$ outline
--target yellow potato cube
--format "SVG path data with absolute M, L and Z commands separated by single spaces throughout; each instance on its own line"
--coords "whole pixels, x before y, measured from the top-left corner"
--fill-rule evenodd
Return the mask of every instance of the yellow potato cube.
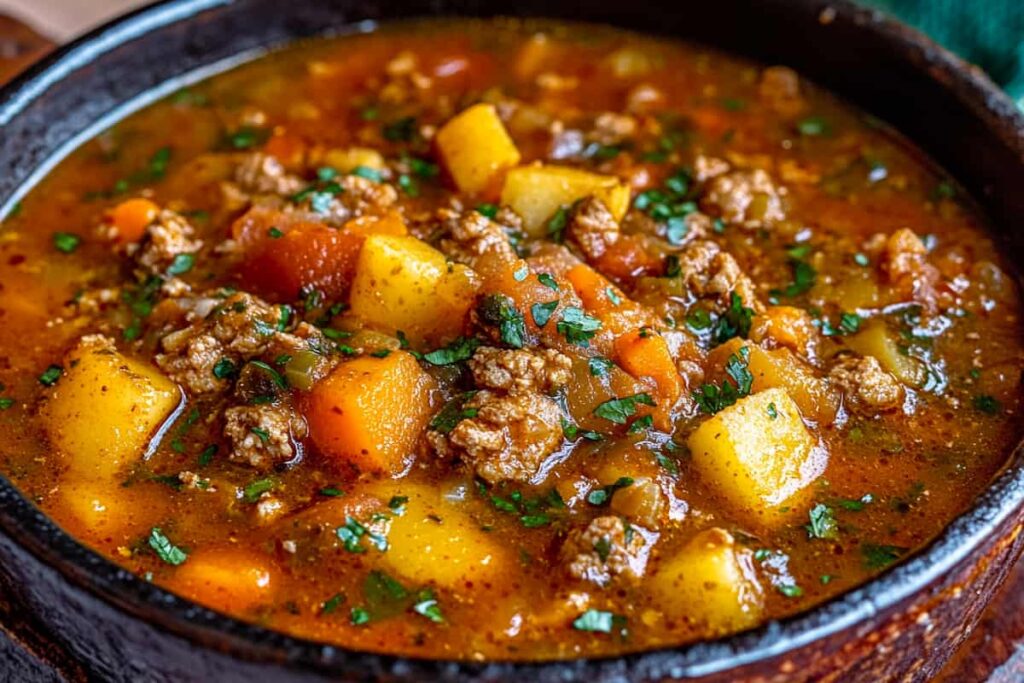
M 127 465 L 141 458 L 148 444 L 160 427 L 183 400 L 178 387 L 153 367 L 126 357 L 115 350 L 112 342 L 100 336 L 84 337 L 63 361 L 64 374 L 54 386 L 42 410 L 43 420 L 52 443 L 67 461 L 70 472 L 80 479 L 104 479 L 118 476 Z
M 121 481 L 115 479 L 107 481 L 94 480 L 61 482 L 57 494 L 61 503 L 54 508 L 54 516 L 64 529 L 76 537 L 90 542 L 105 543 L 110 541 L 127 546 L 133 543 L 161 520 L 167 512 L 169 500 L 165 497 L 154 497 L 151 492 L 135 486 L 123 486 Z
M 747 368 L 753 377 L 752 392 L 756 393 L 771 388 L 783 388 L 795 402 L 804 416 L 825 425 L 833 423 L 839 404 L 838 397 L 826 381 L 813 375 L 808 367 L 786 348 L 767 350 L 758 345 L 738 339 L 728 341 L 716 348 L 709 357 L 709 365 L 724 368 L 730 354 L 739 354 L 742 347 L 747 349 Z
M 685 618 L 695 624 L 719 635 L 744 629 L 757 623 L 763 606 L 763 592 L 754 572 L 749 551 L 738 549 L 731 535 L 722 529 L 713 528 L 700 533 L 675 555 L 663 560 L 649 580 L 648 585 L 666 615 Z
M 275 585 L 274 573 L 269 563 L 259 556 L 247 550 L 232 547 L 221 549 L 205 549 L 189 554 L 186 560 L 168 576 L 168 586 L 174 591 L 216 610 L 236 613 L 269 604 Z
M 350 299 L 350 312 L 365 323 L 390 333 L 402 330 L 412 341 L 459 336 L 462 332 L 465 320 L 476 294 L 477 281 L 463 265 L 449 263 L 441 252 L 414 237 L 386 235 L 371 235 L 366 240 L 358 258 Z
M 405 481 L 401 482 L 382 482 L 369 490 L 384 502 L 396 496 L 408 497 L 400 514 L 394 514 L 387 537 L 388 549 L 380 557 L 395 574 L 416 585 L 431 584 L 451 589 L 464 589 L 469 582 L 475 587 L 485 587 L 496 582 L 500 572 L 506 571 L 510 565 L 506 548 L 501 545 L 501 540 L 481 530 L 480 526 L 455 502 L 448 501 L 433 487 Z
M 898 345 L 881 320 L 873 320 L 868 323 L 862 331 L 846 339 L 847 345 L 861 355 L 875 357 L 883 368 L 904 384 L 913 387 L 921 387 L 926 379 L 926 369 L 921 362 L 900 352 Z
M 787 521 L 786 513 L 795 510 L 806 498 L 807 488 L 825 469 L 827 457 L 803 423 L 797 406 L 783 388 L 772 388 L 739 400 L 701 424 L 687 439 L 693 464 L 706 487 L 721 496 L 741 520 L 752 525 L 771 527 Z
M 525 231 L 532 236 L 543 236 L 547 223 L 560 207 L 571 205 L 578 200 L 591 195 L 602 201 L 617 220 L 621 220 L 628 208 L 630 200 L 630 191 L 628 186 L 614 176 L 606 176 L 568 167 L 535 164 L 513 169 L 507 174 L 501 196 L 501 203 L 509 206 L 523 218 Z
M 440 156 L 446 169 L 459 190 L 471 194 L 495 193 L 505 170 L 519 163 L 521 156 L 499 117 L 494 106 L 490 104 L 477 104 L 458 114 L 438 130 L 435 139 Z
M 375 149 L 362 147 L 351 147 L 343 149 L 330 149 L 325 152 L 323 158 L 324 163 L 342 173 L 348 173 L 360 167 L 376 170 L 383 170 L 385 166 L 385 160 L 382 154 Z

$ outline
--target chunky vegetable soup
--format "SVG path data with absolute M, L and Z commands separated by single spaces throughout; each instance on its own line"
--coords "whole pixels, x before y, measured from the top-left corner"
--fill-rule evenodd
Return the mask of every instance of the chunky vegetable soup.
M 879 122 L 825 94 L 784 66 L 762 67 L 701 48 L 603 28 L 508 22 L 415 24 L 302 45 L 188 88 L 122 121 L 67 158 L 6 218 L 0 238 L 0 448 L 4 473 L 69 532 L 134 573 L 210 607 L 292 634 L 371 651 L 466 659 L 535 659 L 616 653 L 714 637 L 799 611 L 865 581 L 927 543 L 988 484 L 1020 437 L 1022 327 L 1018 286 L 967 196 L 915 149 Z

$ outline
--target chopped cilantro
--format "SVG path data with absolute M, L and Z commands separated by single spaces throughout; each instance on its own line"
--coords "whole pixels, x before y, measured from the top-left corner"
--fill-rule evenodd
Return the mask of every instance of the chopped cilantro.
M 204 467 L 212 461 L 218 450 L 218 446 L 215 444 L 210 444 L 201 452 L 198 459 L 198 463 L 200 467 Z
M 361 626 L 367 624 L 371 618 L 369 612 L 364 608 L 356 606 L 352 608 L 350 614 L 350 623 L 355 626 Z
M 628 477 L 620 477 L 617 481 L 606 486 L 592 490 L 587 496 L 587 502 L 598 507 L 609 502 L 614 492 L 622 488 L 625 488 L 633 484 L 634 480 Z
M 176 276 L 184 274 L 188 272 L 193 268 L 195 261 L 195 254 L 182 253 L 176 255 L 167 270 L 167 274 L 171 276 Z
M 573 628 L 580 631 L 588 632 L 611 633 L 616 616 L 612 612 L 589 609 L 572 622 Z
M 488 203 L 478 205 L 475 209 L 475 211 L 490 219 L 494 219 L 498 212 L 499 208 L 497 205 Z
M 753 381 L 753 376 L 747 368 L 747 362 L 749 355 L 748 347 L 744 347 L 739 350 L 739 354 L 731 353 L 726 364 L 726 373 L 734 382 L 723 380 L 720 386 L 708 383 L 702 384 L 693 394 L 694 400 L 705 413 L 712 415 L 733 404 L 740 398 L 749 395 Z
M 798 598 L 803 595 L 803 591 L 800 586 L 793 584 L 782 584 L 777 586 L 777 588 L 781 594 L 788 598 Z
M 0 397 L 0 411 L 9 409 L 14 405 L 15 401 L 14 399 L 7 397 Z
M 463 419 L 475 417 L 478 412 L 476 408 L 465 408 L 465 403 L 477 392 L 469 391 L 458 395 L 447 402 L 432 420 L 429 426 L 431 430 L 444 434 L 450 432 Z
M 819 503 L 812 508 L 809 513 L 810 523 L 805 527 L 808 533 L 808 538 L 829 539 L 835 539 L 838 534 L 838 526 L 831 508 L 824 504 Z
M 474 337 L 466 338 L 460 337 L 444 347 L 432 351 L 423 355 L 423 359 L 433 365 L 439 366 L 450 365 L 470 359 L 475 351 L 480 345 L 480 341 Z
M 407 116 L 384 125 L 382 129 L 382 134 L 385 139 L 392 142 L 410 142 L 417 136 L 417 122 L 415 117 Z
M 533 304 L 531 307 L 531 315 L 535 323 L 539 327 L 544 327 L 550 319 L 559 304 L 559 300 L 554 300 L 550 302 Z
M 50 387 L 57 383 L 64 371 L 63 366 L 52 364 L 39 376 L 38 380 L 43 386 Z
M 215 365 L 212 371 L 215 377 L 219 379 L 226 379 L 232 377 L 236 371 L 236 366 L 229 358 L 221 358 Z
M 547 233 L 553 241 L 559 243 L 563 241 L 563 234 L 568 222 L 569 210 L 568 206 L 561 206 L 547 222 Z
M 339 497 L 344 495 L 344 491 L 334 486 L 330 486 L 319 489 L 318 493 L 322 496 L 329 497 Z
M 187 553 L 183 550 L 174 544 L 164 535 L 159 527 L 152 527 L 150 535 L 148 539 L 148 544 L 162 561 L 174 566 L 178 566 L 185 562 L 187 558 Z
M 861 546 L 861 550 L 865 565 L 869 569 L 879 569 L 885 567 L 894 562 L 907 552 L 907 548 L 898 546 L 873 544 L 868 543 Z
M 730 307 L 721 315 L 715 323 L 713 334 L 714 344 L 720 344 L 737 337 L 747 339 L 750 330 L 754 313 L 753 309 L 743 305 L 742 298 L 735 292 L 730 292 Z
M 641 404 L 651 406 L 656 406 L 654 401 L 648 393 L 639 393 L 632 396 L 611 399 L 602 403 L 595 408 L 594 415 L 617 424 L 626 424 L 627 419 L 637 413 L 637 406 Z
M 592 441 L 599 441 L 603 440 L 603 436 L 596 432 L 589 430 L 582 430 L 576 425 L 570 422 L 566 419 L 562 417 L 561 422 L 564 437 L 569 441 L 574 441 L 578 438 L 583 438 Z
M 338 593 L 333 596 L 323 603 L 320 612 L 321 615 L 327 615 L 333 613 L 346 600 L 346 596 L 342 593 Z
M 1001 411 L 1002 405 L 997 399 L 990 395 L 978 395 L 973 397 L 972 402 L 973 407 L 980 412 L 989 415 L 996 415 Z
M 353 553 L 365 553 L 365 547 L 361 544 L 364 537 L 381 552 L 385 552 L 388 548 L 388 543 L 386 538 L 371 531 L 365 526 L 350 516 L 346 516 L 344 525 L 336 528 L 336 534 L 343 544 L 346 551 Z
M 266 478 L 252 481 L 243 488 L 243 497 L 244 501 L 251 504 L 257 502 L 263 493 L 270 491 L 276 486 L 276 482 L 270 478 Z M 256 428 L 252 429 L 255 433 Z
M 822 117 L 818 116 L 812 116 L 803 119 L 797 123 L 796 129 L 801 135 L 811 137 L 817 137 L 827 135 L 831 132 L 831 128 L 827 121 Z
M 526 342 L 526 331 L 523 315 L 517 310 L 513 301 L 509 297 L 499 294 L 492 294 L 485 297 L 477 309 L 483 322 L 490 325 L 498 327 L 501 341 L 513 348 L 523 348 Z
M 421 600 L 412 606 L 412 610 L 416 613 L 426 618 L 435 623 L 444 623 L 444 618 L 440 606 L 435 598 L 429 596 L 429 598 Z
M 653 426 L 653 415 L 645 415 L 634 420 L 630 425 L 627 431 L 632 434 L 642 433 Z
M 228 134 L 225 139 L 225 145 L 231 149 L 240 150 L 245 150 L 250 149 L 259 145 L 266 141 L 270 134 L 270 130 L 248 126 L 243 126 L 233 132 Z
M 82 241 L 80 236 L 71 233 L 59 232 L 55 232 L 52 236 L 53 246 L 59 251 L 66 254 L 70 254 L 76 251 Z
M 605 376 L 615 364 L 610 359 L 600 356 L 595 356 L 588 359 L 588 365 L 591 376 Z
M 589 346 L 588 340 L 594 337 L 597 330 L 601 329 L 601 321 L 587 314 L 580 308 L 573 306 L 567 306 L 562 311 L 561 318 L 556 326 L 557 331 L 561 334 L 571 343 L 585 347 Z
M 551 289 L 555 291 L 559 291 L 559 287 L 556 281 L 550 274 L 546 273 L 539 273 L 537 276 L 538 281 L 542 284 Z
M 279 228 L 275 227 L 268 228 L 268 235 L 273 239 L 277 239 L 281 238 L 284 234 Z
M 378 183 L 383 180 L 382 174 L 379 170 L 366 166 L 361 165 L 356 167 L 351 171 L 351 175 L 357 176 Z

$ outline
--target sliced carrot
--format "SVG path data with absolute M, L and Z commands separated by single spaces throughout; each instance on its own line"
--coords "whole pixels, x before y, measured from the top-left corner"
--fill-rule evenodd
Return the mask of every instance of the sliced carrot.
M 614 342 L 617 363 L 636 379 L 651 379 L 658 388 L 659 406 L 671 407 L 678 399 L 682 390 L 682 381 L 665 340 L 653 330 L 646 328 L 621 335 Z
M 584 264 L 579 264 L 568 271 L 566 275 L 587 311 L 602 321 L 602 326 L 616 336 L 621 335 L 628 331 L 651 325 L 655 322 L 652 314 L 642 306 L 629 298 L 609 280 L 596 270 Z
M 116 233 L 116 240 L 122 243 L 137 242 L 145 235 L 146 230 L 160 214 L 160 207 L 150 200 L 143 198 L 133 198 L 122 202 L 109 211 L 108 218 Z
M 355 219 L 339 230 L 320 223 L 295 219 L 287 214 L 264 208 L 255 208 L 243 215 L 233 226 L 233 234 L 244 252 L 240 272 L 246 284 L 271 299 L 292 300 L 305 288 L 319 289 L 331 301 L 347 297 L 354 277 L 358 256 L 367 235 L 375 233 L 398 234 L 407 232 L 398 214 Z
M 312 440 L 324 459 L 338 466 L 354 466 L 358 471 L 396 474 L 406 468 L 414 455 L 415 444 L 426 427 L 432 412 L 432 393 L 436 384 L 410 353 L 395 351 L 383 358 L 364 356 L 341 364 L 328 376 L 316 385 L 302 401 Z

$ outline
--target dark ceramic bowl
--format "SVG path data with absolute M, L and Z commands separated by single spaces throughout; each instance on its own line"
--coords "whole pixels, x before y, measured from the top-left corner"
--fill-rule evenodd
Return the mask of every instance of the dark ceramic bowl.
M 185 601 L 133 576 L 73 541 L 0 477 L 0 622 L 43 662 L 4 671 L 14 678 L 127 681 L 400 680 L 646 681 L 688 677 L 711 681 L 771 680 L 923 680 L 933 674 L 964 639 L 1023 547 L 1024 449 L 1019 448 L 985 494 L 926 549 L 874 581 L 799 616 L 716 641 L 613 658 L 529 664 L 444 662 L 359 653 L 292 638 L 235 620 Z M 1024 117 L 986 77 L 914 31 L 844 0 L 717 0 L 701 3 L 664 3 L 653 0 L 581 3 L 559 0 L 527 0 L 495 6 L 467 0 L 172 0 L 123 18 L 62 49 L 0 91 L 0 200 L 8 207 L 66 151 L 129 110 L 203 72 L 297 38 L 369 27 L 361 22 L 421 16 L 495 14 L 550 17 L 600 22 L 699 41 L 769 62 L 787 64 L 897 127 L 945 166 L 979 200 L 1008 251 L 1021 263 L 1024 253 Z

